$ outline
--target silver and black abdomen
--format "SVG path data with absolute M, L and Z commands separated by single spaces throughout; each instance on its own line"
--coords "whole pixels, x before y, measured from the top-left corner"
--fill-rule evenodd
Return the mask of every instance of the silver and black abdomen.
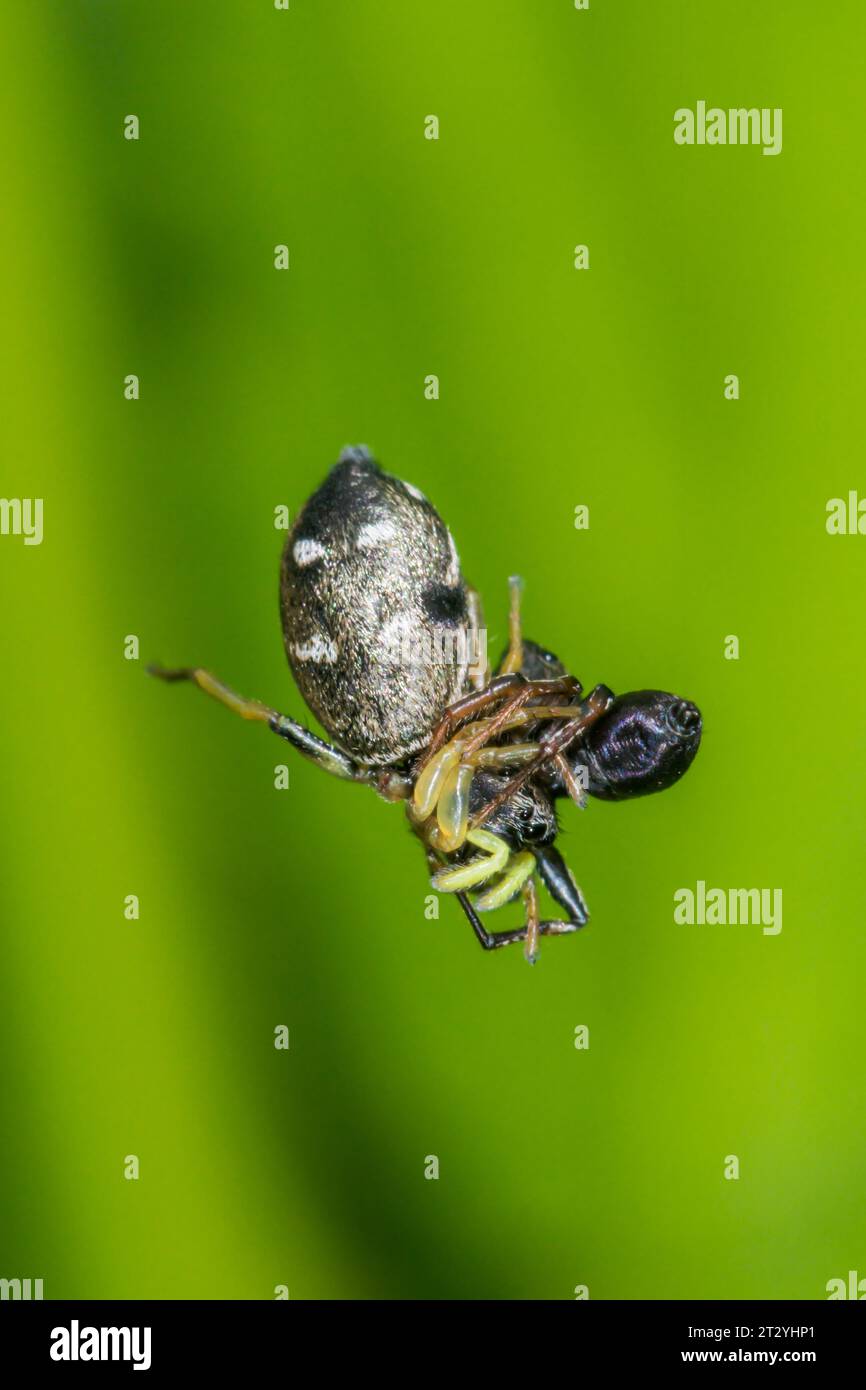
M 290 666 L 304 699 L 330 736 L 360 763 L 373 767 L 397 763 L 426 746 L 444 708 L 465 691 L 474 637 L 468 596 L 452 536 L 433 507 L 415 488 L 383 472 L 364 448 L 348 449 L 301 511 L 288 536 L 282 559 L 280 597 L 284 642 Z

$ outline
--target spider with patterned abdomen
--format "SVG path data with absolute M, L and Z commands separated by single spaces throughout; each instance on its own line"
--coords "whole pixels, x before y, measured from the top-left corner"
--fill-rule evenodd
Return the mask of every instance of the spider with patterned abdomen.
M 411 828 L 423 845 L 435 889 L 455 895 L 486 951 L 521 941 L 528 961 L 537 960 L 540 937 L 574 933 L 589 920 L 583 896 L 556 846 L 558 799 L 627 799 L 666 789 L 688 770 L 701 740 L 701 717 L 693 703 L 662 691 L 644 690 L 617 697 L 601 684 L 587 693 L 552 653 L 522 636 L 519 580 L 512 579 L 508 647 L 494 673 L 476 659 L 483 627 L 480 600 L 463 579 L 454 539 L 434 508 L 415 487 L 383 472 L 363 446 L 348 448 L 300 513 L 287 539 L 281 564 L 280 607 L 286 653 L 301 694 L 329 737 L 327 742 L 289 716 L 237 694 L 203 668 L 148 669 L 165 681 L 191 681 L 245 719 L 261 722 L 328 773 L 372 787 L 388 801 L 404 801 Z M 489 931 L 480 917 L 519 897 L 523 900 L 524 925 L 512 930 Z M 537 883 L 542 883 L 563 915 L 541 920 Z

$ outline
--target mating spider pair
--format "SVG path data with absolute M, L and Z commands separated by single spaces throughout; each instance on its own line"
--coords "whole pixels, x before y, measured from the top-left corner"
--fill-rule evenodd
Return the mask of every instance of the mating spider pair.
M 372 786 L 388 801 L 404 800 L 411 827 L 424 845 L 435 889 L 456 894 L 483 948 L 490 950 L 522 940 L 527 960 L 536 961 L 540 936 L 575 932 L 589 920 L 582 894 L 554 844 L 558 829 L 555 802 L 564 796 L 585 805 L 586 794 L 615 801 L 664 789 L 684 775 L 698 748 L 702 723 L 695 705 L 661 691 L 639 691 L 617 698 L 602 684 L 588 693 L 550 652 L 521 636 L 518 581 L 511 580 L 510 644 L 494 676 L 469 662 L 483 624 L 478 596 L 463 581 L 453 539 L 431 504 L 414 487 L 384 473 L 362 446 L 347 450 L 299 515 L 286 542 L 281 569 L 281 616 L 287 656 L 302 694 L 333 742 L 325 742 L 289 716 L 236 694 L 204 669 L 150 670 L 167 681 L 189 680 L 246 719 L 262 722 L 326 772 Z M 478 915 L 501 907 L 521 894 L 525 925 L 508 931 L 487 931 Z M 536 876 L 565 914 L 561 919 L 541 921 Z M 420 637 L 409 660 L 395 634 Z M 448 649 L 449 661 L 433 655 Z

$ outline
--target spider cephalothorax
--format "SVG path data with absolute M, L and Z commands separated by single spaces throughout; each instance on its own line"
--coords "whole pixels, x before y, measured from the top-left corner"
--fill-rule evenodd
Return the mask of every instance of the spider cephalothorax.
M 702 719 L 694 704 L 661 691 L 638 691 L 618 697 L 601 684 L 587 693 L 553 653 L 521 635 L 519 581 L 511 580 L 510 643 L 494 673 L 486 665 L 480 602 L 464 581 L 454 540 L 432 505 L 412 486 L 383 473 L 363 446 L 348 449 L 299 514 L 285 545 L 281 570 L 280 603 L 286 652 L 300 691 L 333 742 L 326 742 L 290 717 L 238 695 L 200 667 L 152 671 L 166 680 L 190 680 L 247 719 L 261 721 L 328 772 L 373 787 L 388 800 L 404 800 L 411 828 L 422 842 L 436 889 L 456 894 L 485 950 L 523 940 L 528 960 L 536 960 L 539 936 L 571 933 L 589 920 L 581 892 L 556 847 L 556 800 L 566 796 L 582 806 L 587 794 L 612 801 L 633 798 L 671 786 L 687 770 L 699 746 Z M 518 897 L 524 898 L 525 922 L 518 930 L 489 932 L 478 917 Z M 540 920 L 536 881 L 541 881 L 565 915 L 562 919 Z

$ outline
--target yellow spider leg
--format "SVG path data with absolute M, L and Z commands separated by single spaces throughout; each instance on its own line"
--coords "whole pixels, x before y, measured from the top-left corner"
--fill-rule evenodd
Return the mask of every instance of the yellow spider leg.
M 538 749 L 536 744 L 516 744 L 498 748 L 485 748 L 467 756 L 466 761 L 451 766 L 435 807 L 439 834 L 436 838 L 436 848 L 447 853 L 455 852 L 465 841 L 468 827 L 470 791 L 475 768 L 479 766 L 510 768 L 523 766 L 537 756 Z
M 275 711 L 255 700 L 249 699 L 238 694 L 205 669 L 199 668 L 185 668 L 177 670 L 169 670 L 156 666 L 148 667 L 150 673 L 169 682 L 184 680 L 192 681 L 203 691 L 223 704 L 243 718 L 267 723 L 275 715 Z
M 504 905 L 513 898 L 531 876 L 535 868 L 535 857 L 530 851 L 523 851 L 512 856 L 498 883 L 473 902 L 478 912 L 492 911 Z
M 474 772 L 474 766 L 458 764 L 450 773 L 441 793 L 436 809 L 437 822 L 440 832 L 440 846 L 447 852 L 452 852 L 464 843 L 468 826 L 469 804 L 469 794 Z
M 572 706 L 547 705 L 527 708 L 516 712 L 503 722 L 501 715 L 476 720 L 437 751 L 423 767 L 416 781 L 410 804 L 411 817 L 419 823 L 436 813 L 438 829 L 430 830 L 430 842 L 439 852 L 452 853 L 465 842 L 468 822 L 468 802 L 473 770 L 477 765 L 497 768 L 524 767 L 538 755 L 537 745 L 516 744 L 493 748 L 477 746 L 494 723 L 498 732 L 543 719 L 569 718 L 573 712 Z
M 465 864 L 445 867 L 432 876 L 431 884 L 437 891 L 456 892 L 477 886 L 494 875 L 502 872 L 507 863 L 510 853 L 508 844 L 498 836 L 484 830 L 474 830 L 467 835 L 467 841 L 486 852 Z
M 474 755 L 474 761 L 478 766 L 498 769 L 522 766 L 531 761 L 538 755 L 538 744 L 525 743 L 508 745 L 483 749 Z
M 525 724 L 541 720 L 550 720 L 569 719 L 574 717 L 576 706 L 572 705 L 551 705 L 535 706 L 527 705 L 521 710 L 512 715 L 500 725 L 500 731 L 505 731 L 513 729 Z
M 522 588 L 522 580 L 517 576 L 512 576 L 509 580 L 510 598 L 509 631 L 509 647 L 508 652 L 498 674 L 510 674 L 520 671 L 523 663 L 523 647 L 520 614 L 520 600 Z
M 523 887 L 522 892 L 526 916 L 526 932 L 524 944 L 524 956 L 528 963 L 535 964 L 539 954 L 540 924 L 540 917 L 537 890 L 534 877 L 529 877 Z
M 454 739 L 448 744 L 426 765 L 418 778 L 412 797 L 412 810 L 417 819 L 423 820 L 432 814 L 451 773 L 459 763 L 464 744 L 463 740 Z

